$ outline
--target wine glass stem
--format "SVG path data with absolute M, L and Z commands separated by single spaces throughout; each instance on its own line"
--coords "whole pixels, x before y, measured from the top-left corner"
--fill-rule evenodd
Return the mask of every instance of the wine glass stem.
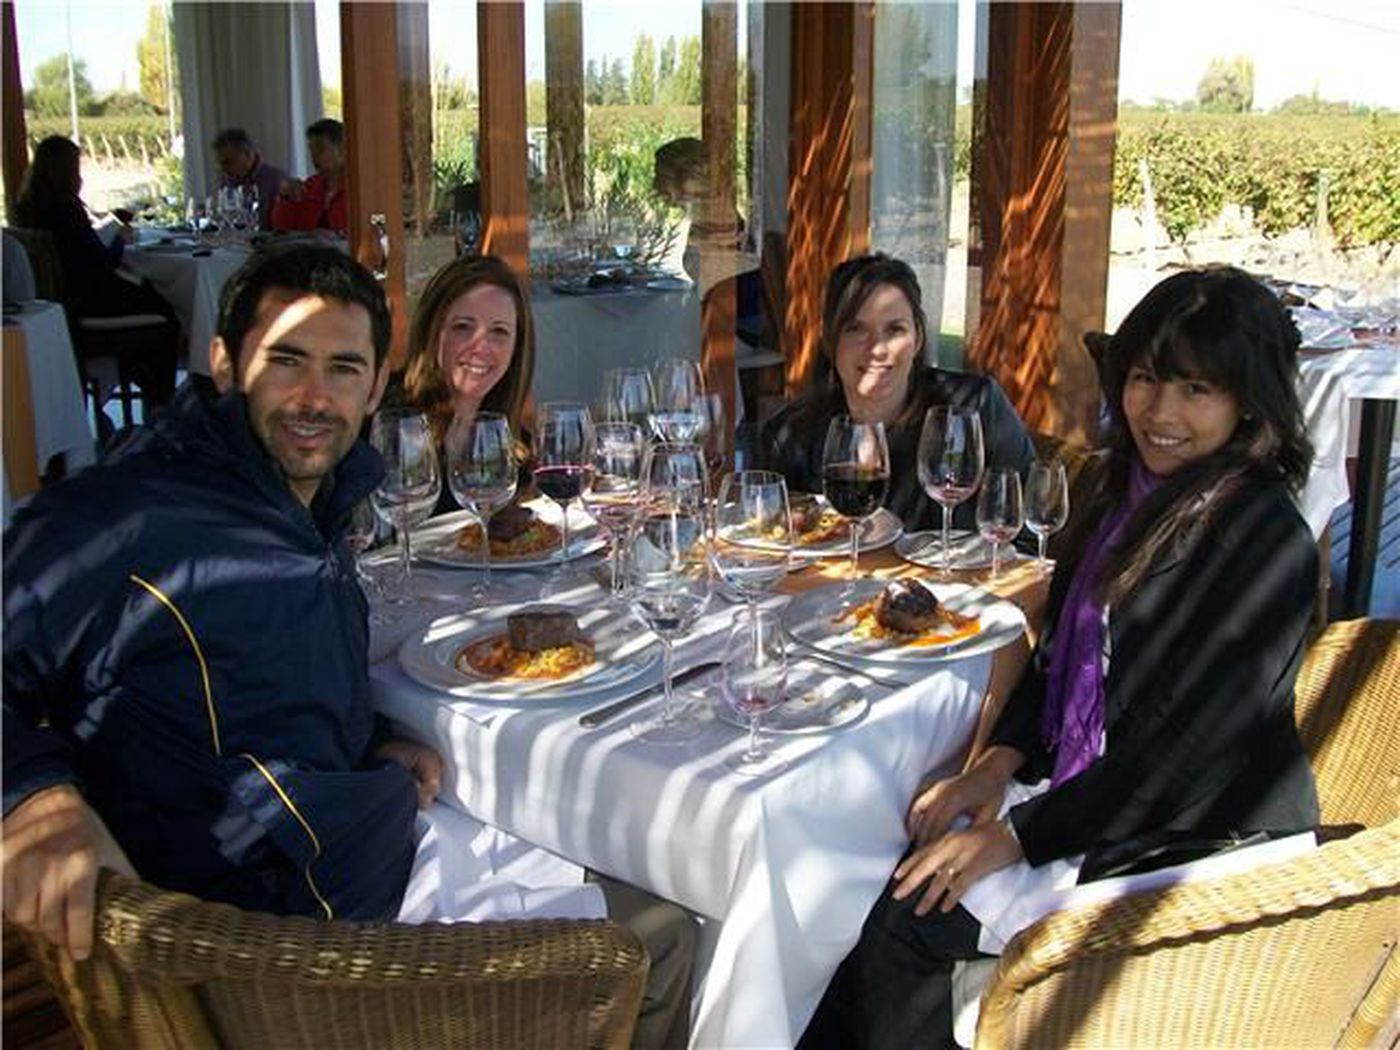
M 662 636 L 663 658 L 663 706 L 660 719 L 661 725 L 670 725 L 675 719 L 674 702 L 672 685 L 673 667 L 673 648 L 671 640 L 667 637 Z
M 619 570 L 620 550 L 620 538 L 615 529 L 609 533 L 610 547 L 610 595 L 617 597 L 620 592 Z
M 408 525 L 405 521 L 398 529 L 400 544 L 400 559 L 401 575 L 406 595 L 409 591 L 409 586 L 411 579 L 411 544 Z
M 566 500 L 560 503 L 562 515 L 562 544 L 559 557 L 559 563 L 556 569 L 556 575 L 562 574 L 562 567 L 568 556 L 569 544 L 570 539 L 568 513 L 570 501 Z
M 1047 535 L 1044 533 L 1037 533 L 1038 555 L 1038 568 L 1042 571 L 1047 567 Z
M 489 528 L 489 522 L 491 515 L 491 508 L 487 507 L 480 514 L 482 533 L 482 582 L 481 591 L 483 595 L 489 592 L 490 586 L 491 558 Z
M 999 575 L 999 557 L 1000 543 L 994 540 L 992 544 L 992 566 L 991 577 L 994 581 Z
M 859 535 L 862 519 L 856 518 L 851 520 L 850 545 L 850 577 L 852 582 L 858 579 Z
M 941 517 L 941 535 L 942 543 L 941 547 L 942 557 L 941 571 L 945 575 L 951 574 L 950 525 L 950 514 L 949 507 L 945 504 L 940 503 Z
M 743 756 L 747 761 L 756 762 L 764 757 L 760 745 L 760 717 L 756 711 L 749 715 L 749 729 L 747 749 Z

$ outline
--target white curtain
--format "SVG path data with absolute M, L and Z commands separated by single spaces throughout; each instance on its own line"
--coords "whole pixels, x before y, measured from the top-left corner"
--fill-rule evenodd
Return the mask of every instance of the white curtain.
M 248 131 L 267 161 L 296 176 L 311 170 L 304 139 L 305 127 L 323 115 L 313 2 L 231 3 L 177 2 L 173 6 L 185 143 L 184 165 L 186 193 L 198 196 L 212 192 L 219 175 L 210 144 L 223 127 L 241 127 Z

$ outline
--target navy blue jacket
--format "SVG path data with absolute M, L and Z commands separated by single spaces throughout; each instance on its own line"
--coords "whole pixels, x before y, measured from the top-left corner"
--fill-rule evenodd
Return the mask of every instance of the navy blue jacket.
M 397 765 L 369 761 L 376 721 L 369 705 L 366 604 L 341 537 L 350 509 L 377 484 L 383 465 L 367 444 L 357 443 L 308 508 L 298 501 L 250 430 L 242 394 L 213 398 L 187 383 L 153 428 L 138 430 L 100 465 L 41 493 L 17 511 L 4 543 L 4 804 L 6 813 L 32 792 L 54 783 L 77 783 L 143 877 L 159 885 L 255 910 L 352 918 L 385 918 L 395 913 L 411 864 L 416 793 L 410 775 Z

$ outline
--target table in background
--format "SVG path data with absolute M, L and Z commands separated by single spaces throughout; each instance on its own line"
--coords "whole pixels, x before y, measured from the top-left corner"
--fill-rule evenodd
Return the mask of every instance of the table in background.
M 742 778 L 726 770 L 724 756 L 743 748 L 742 732 L 716 721 L 689 747 L 658 747 L 634 740 L 628 725 L 655 707 L 632 712 L 597 730 L 583 731 L 576 718 L 596 704 L 561 704 L 537 709 L 461 701 L 411 681 L 391 657 L 371 669 L 376 707 L 442 753 L 448 766 L 442 798 L 484 820 L 580 863 L 681 903 L 706 919 L 697 976 L 692 1046 L 793 1046 L 908 842 L 902 819 L 920 780 L 931 769 L 951 770 L 960 763 L 977 723 L 992 656 L 982 655 L 937 664 L 935 669 L 903 664 L 890 672 L 915 683 L 907 688 L 876 687 L 853 675 L 873 704 L 860 720 L 833 732 L 778 740 L 790 762 L 786 769 L 768 777 Z M 710 613 L 677 652 L 678 668 L 719 656 L 733 608 L 716 597 Z M 1026 565 L 1004 577 L 1038 622 L 1045 582 Z M 791 593 L 829 581 L 845 564 L 831 563 L 790 576 L 783 589 Z M 864 563 L 884 575 L 922 572 L 885 550 L 868 555 Z M 434 573 L 432 579 L 464 593 L 474 575 Z M 579 600 L 602 600 L 592 582 L 580 582 Z M 464 599 L 442 604 L 440 613 L 462 610 Z
M 209 376 L 210 368 L 208 353 L 210 342 L 217 328 L 219 301 L 224 282 L 248 260 L 250 253 L 246 248 L 194 249 L 185 245 L 156 245 L 133 247 L 123 255 L 123 265 L 138 275 L 149 280 L 158 292 L 171 304 L 188 336 L 187 370 L 192 374 Z M 197 250 L 208 254 L 193 254 Z
M 95 462 L 95 440 L 87 415 L 84 397 L 64 309 L 60 303 L 33 300 L 5 313 L 4 324 L 18 326 L 24 332 L 35 425 L 35 446 L 40 470 L 55 455 L 64 455 L 68 472 Z

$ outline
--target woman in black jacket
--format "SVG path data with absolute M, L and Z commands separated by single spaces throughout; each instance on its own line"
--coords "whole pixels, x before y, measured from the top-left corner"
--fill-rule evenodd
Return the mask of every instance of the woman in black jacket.
M 1084 880 L 1188 860 L 1250 837 L 1311 829 L 1319 819 L 1314 781 L 1294 724 L 1294 689 L 1317 583 L 1316 546 L 1290 497 L 1303 483 L 1311 455 L 1294 386 L 1298 332 L 1269 290 L 1233 268 L 1175 274 L 1149 292 L 1108 343 L 1101 376 L 1112 416 L 1107 464 L 1098 488 L 1062 545 L 1039 648 L 996 723 L 989 744 L 959 775 L 937 782 L 916 798 L 909 816 L 911 844 L 820 1008 L 803 1044 L 902 1047 L 951 1033 L 948 987 L 953 960 L 976 957 L 980 923 L 960 902 L 971 885 L 1000 868 L 1069 859 Z M 1044 785 L 1037 795 L 1005 808 L 1011 778 Z
M 988 466 L 1010 466 L 1022 472 L 1035 454 L 1022 422 L 999 385 L 991 378 L 924 365 L 926 334 L 920 287 L 912 269 L 904 262 L 879 253 L 849 259 L 833 270 L 826 288 L 821 345 L 827 368 L 811 388 L 772 418 L 763 428 L 760 455 L 768 469 L 782 473 L 793 491 L 822 491 L 822 451 L 828 425 L 837 414 L 848 414 L 860 422 L 884 422 L 891 458 L 891 479 L 884 505 L 899 516 L 906 530 L 928 529 L 938 524 L 936 509 L 919 482 L 916 461 L 918 442 L 925 413 L 933 404 L 975 408 L 981 420 Z M 975 528 L 975 501 L 966 500 L 955 509 L 952 521 L 957 528 Z

